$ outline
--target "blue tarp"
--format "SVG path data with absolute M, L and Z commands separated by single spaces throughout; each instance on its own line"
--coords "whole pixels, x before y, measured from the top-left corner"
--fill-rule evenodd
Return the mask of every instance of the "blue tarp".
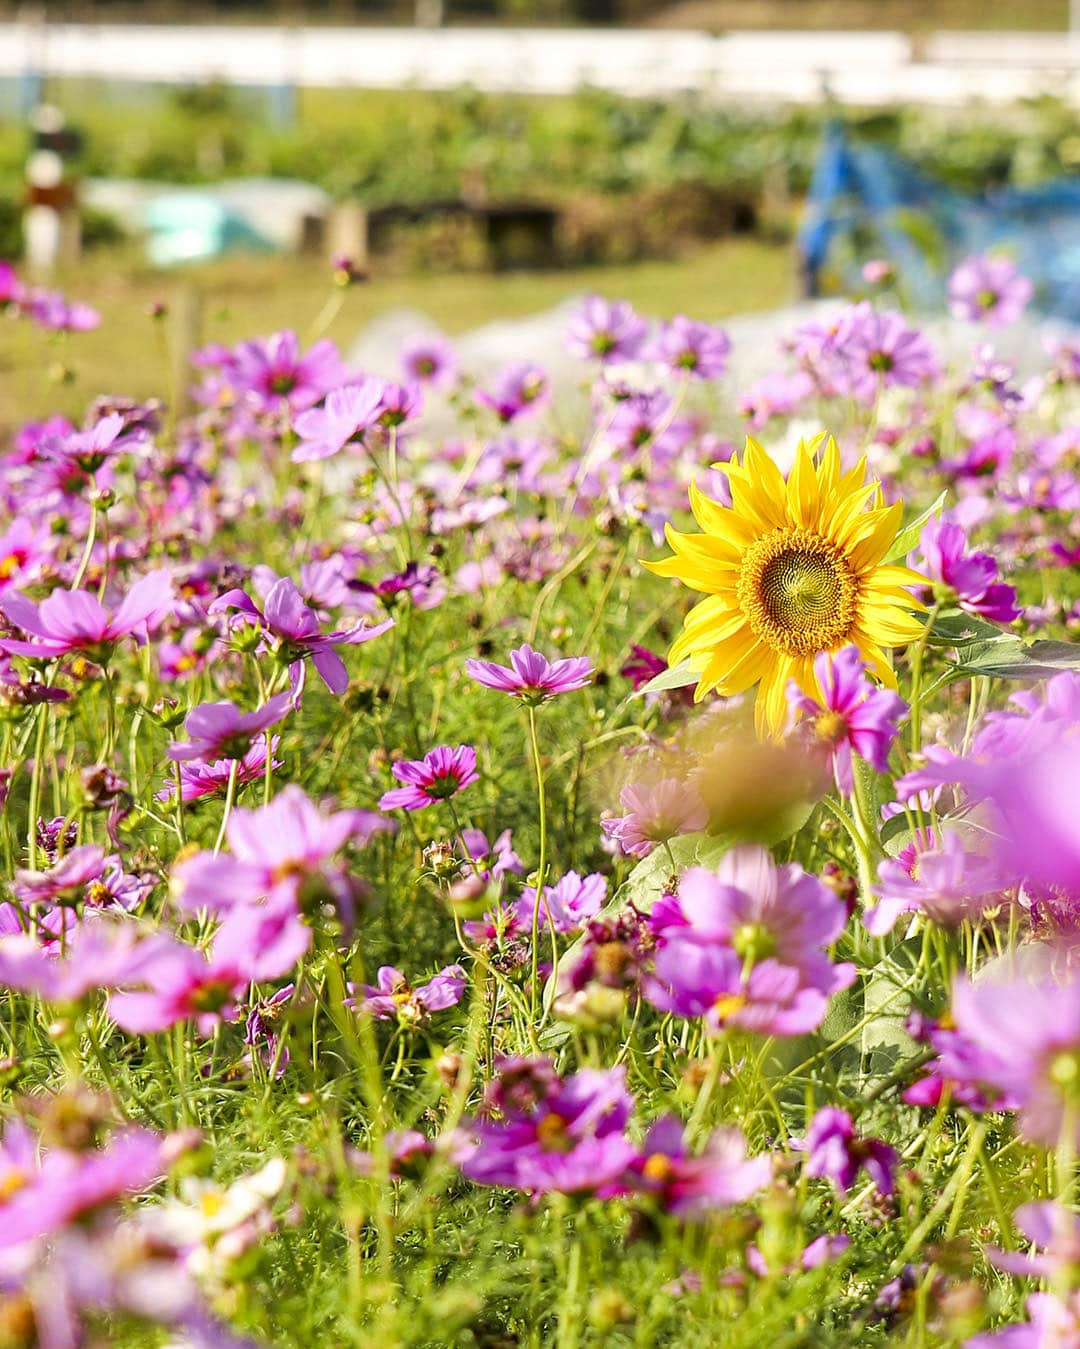
M 883 258 L 895 263 L 904 299 L 925 310 L 942 305 L 948 273 L 961 259 L 973 253 L 996 251 L 1008 254 L 1035 285 L 1034 306 L 1047 313 L 1080 322 L 1080 179 L 1060 178 L 1031 189 L 999 188 L 977 196 L 959 192 L 928 176 L 904 157 L 877 145 L 855 143 L 838 123 L 828 128 L 813 176 L 806 215 L 799 239 L 809 293 L 865 289 L 859 270 L 869 258 Z

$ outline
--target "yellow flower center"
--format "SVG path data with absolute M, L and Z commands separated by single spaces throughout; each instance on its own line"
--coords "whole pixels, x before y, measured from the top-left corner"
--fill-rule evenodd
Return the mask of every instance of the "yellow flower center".
M 737 584 L 738 599 L 753 633 L 776 651 L 789 655 L 806 655 L 838 648 L 848 637 L 857 615 L 858 582 L 840 548 L 817 534 L 801 528 L 780 527 L 757 539 L 745 552 Z
M 551 1151 L 564 1152 L 570 1150 L 572 1144 L 567 1132 L 567 1126 L 564 1118 L 553 1112 L 548 1112 L 538 1122 L 536 1128 L 537 1140 L 544 1151 Z
M 642 1168 L 644 1176 L 648 1179 L 658 1183 L 665 1183 L 672 1177 L 674 1170 L 673 1163 L 667 1155 L 660 1153 L 654 1153 L 647 1158 Z
M 714 1002 L 714 1010 L 719 1021 L 724 1022 L 743 1008 L 747 1002 L 746 996 L 742 994 L 720 994 Z
M 848 726 L 845 717 L 839 712 L 830 710 L 822 713 L 813 719 L 813 728 L 815 736 L 827 745 L 834 746 L 842 742 L 846 737 Z

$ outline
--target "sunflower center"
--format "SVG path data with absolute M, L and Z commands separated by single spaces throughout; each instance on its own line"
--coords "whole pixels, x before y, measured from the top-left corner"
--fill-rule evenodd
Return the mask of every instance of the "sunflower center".
M 759 538 L 745 553 L 738 581 L 738 598 L 753 633 L 772 648 L 788 655 L 809 655 L 819 651 L 835 649 L 846 641 L 857 615 L 858 581 L 838 546 L 808 530 L 783 527 Z

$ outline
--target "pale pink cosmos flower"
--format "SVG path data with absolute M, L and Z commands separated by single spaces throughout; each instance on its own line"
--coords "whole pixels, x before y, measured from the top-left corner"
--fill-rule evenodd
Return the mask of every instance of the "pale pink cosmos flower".
M 637 858 L 649 856 L 657 846 L 679 835 L 704 829 L 708 822 L 708 811 L 693 784 L 674 778 L 667 778 L 653 782 L 628 784 L 622 788 L 619 799 L 625 813 L 620 816 L 601 820 L 601 827 L 606 837 L 616 843 L 624 854 Z
M 9 621 L 28 635 L 29 640 L 0 639 L 0 648 L 10 654 L 42 659 L 83 651 L 101 664 L 108 660 L 117 641 L 124 636 L 134 636 L 138 643 L 169 613 L 172 605 L 172 583 L 170 573 L 163 569 L 149 573 L 134 584 L 112 614 L 92 595 L 83 591 L 57 590 L 37 607 L 19 592 L 13 591 L 0 597 L 0 608 Z
M 177 863 L 172 872 L 172 893 L 181 907 L 189 911 L 204 909 L 219 913 L 268 896 L 287 897 L 295 903 L 304 881 L 314 876 L 350 839 L 365 844 L 377 833 L 393 829 L 393 824 L 373 812 L 351 809 L 327 814 L 319 810 L 299 785 L 289 783 L 268 805 L 255 809 L 236 808 L 231 814 L 225 832 L 231 853 L 200 852 Z

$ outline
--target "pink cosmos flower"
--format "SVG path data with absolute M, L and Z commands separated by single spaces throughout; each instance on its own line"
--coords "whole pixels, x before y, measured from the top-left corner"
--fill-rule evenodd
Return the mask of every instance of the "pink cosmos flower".
M 878 902 L 864 912 L 863 921 L 868 931 L 878 937 L 891 931 L 900 915 L 906 912 L 922 912 L 937 922 L 952 926 L 1001 902 L 1002 891 L 1008 887 L 1009 879 L 991 857 L 967 851 L 958 835 L 952 830 L 936 841 L 932 830 L 918 836 L 894 859 L 886 859 L 878 865 Z
M 412 338 L 402 349 L 400 357 L 401 364 L 407 379 L 418 384 L 429 384 L 435 388 L 444 388 L 452 384 L 457 373 L 457 361 L 453 348 L 445 338 L 438 336 Z
M 54 331 L 81 332 L 94 330 L 100 325 L 101 317 L 97 310 L 82 302 L 68 300 L 61 292 L 35 288 L 24 292 L 20 302 L 26 314 L 40 326 Z
M 56 590 L 37 607 L 17 590 L 0 596 L 0 608 L 9 621 L 29 635 L 30 640 L 0 639 L 0 649 L 12 654 L 44 659 L 80 651 L 102 664 L 109 660 L 116 642 L 123 636 L 133 636 L 141 644 L 148 630 L 156 626 L 170 611 L 172 583 L 169 571 L 159 570 L 148 574 L 134 584 L 114 613 L 110 614 L 94 596 L 84 591 Z
M 590 683 L 595 672 L 591 661 L 587 656 L 550 661 L 526 643 L 510 653 L 510 666 L 506 667 L 491 661 L 471 659 L 466 662 L 466 670 L 473 679 L 484 686 L 513 695 L 530 705 L 537 705 L 558 694 L 581 689 Z
M 476 402 L 491 409 L 503 424 L 513 421 L 527 411 L 535 411 L 548 398 L 549 386 L 546 372 L 539 366 L 530 362 L 520 362 L 508 367 L 499 374 L 491 390 L 477 389 L 474 394 Z
M 598 913 L 606 897 L 607 883 L 603 876 L 595 873 L 582 878 L 576 871 L 569 871 L 554 886 L 543 886 L 543 898 L 538 904 L 536 888 L 531 886 L 524 889 L 513 910 L 518 925 L 531 931 L 535 920 L 540 930 L 551 925 L 557 933 L 577 932 Z
M 129 982 L 147 986 L 142 990 L 114 992 L 109 999 L 109 1013 L 120 1027 L 131 1034 L 159 1033 L 182 1021 L 194 1019 L 201 1034 L 208 1035 L 220 1021 L 237 1019 L 239 1001 L 250 983 L 276 978 L 288 972 L 309 949 L 312 932 L 301 922 L 291 901 L 236 907 L 218 929 L 209 955 L 174 940 L 154 952 L 153 959 Z
M 985 552 L 966 553 L 967 539 L 961 525 L 931 520 L 923 529 L 920 538 L 920 550 L 925 563 L 925 570 L 935 583 L 935 594 L 958 605 L 965 611 L 993 622 L 1008 623 L 1021 616 L 1013 587 L 998 580 L 998 568 L 995 559 Z
M 997 1331 L 974 1336 L 965 1341 L 963 1349 L 1078 1349 L 1080 1345 L 1080 1292 L 1072 1292 L 1064 1302 L 1051 1292 L 1030 1294 L 1025 1304 L 1029 1319 L 1026 1323 L 1007 1326 Z
M 17 516 L 0 535 L 0 592 L 13 585 L 16 579 L 28 581 L 51 556 L 55 541 L 43 526 L 22 516 Z
M 380 967 L 377 973 L 377 986 L 363 985 L 364 998 L 349 998 L 345 1004 L 384 1020 L 392 1019 L 411 1026 L 427 1020 L 433 1012 L 444 1010 L 459 1003 L 467 983 L 466 976 L 461 966 L 455 964 L 443 968 L 426 983 L 413 987 L 399 969 L 388 966 Z
M 305 659 L 309 657 L 326 686 L 332 693 L 340 695 L 347 689 L 349 680 L 347 669 L 335 646 L 362 644 L 382 634 L 395 624 L 392 618 L 372 626 L 362 622 L 350 628 L 323 633 L 317 614 L 307 606 L 291 578 L 282 577 L 269 589 L 261 612 L 243 590 L 233 589 L 218 597 L 209 607 L 208 612 L 212 614 L 232 609 L 257 620 L 263 627 L 269 646 L 283 663 L 288 664 L 294 699 L 303 691 L 305 675 Z
M 224 758 L 205 763 L 197 760 L 180 764 L 180 799 L 186 802 L 225 792 L 235 762 L 237 768 L 236 779 L 237 787 L 264 779 L 267 755 L 266 738 L 262 737 L 254 743 L 240 759 L 232 760 Z M 176 782 L 170 778 L 155 795 L 156 801 L 167 802 L 175 800 Z M 270 743 L 270 755 L 276 753 L 280 737 L 273 736 Z M 270 767 L 276 770 L 282 766 L 282 761 L 274 758 Z
M 860 1168 L 864 1170 L 884 1197 L 892 1194 L 894 1187 L 893 1173 L 899 1162 L 899 1156 L 895 1149 L 879 1140 L 859 1138 L 849 1112 L 833 1107 L 822 1107 L 814 1116 L 805 1139 L 792 1145 L 807 1154 L 804 1166 L 805 1175 L 831 1179 L 839 1191 L 846 1193 L 853 1187 Z
M 647 353 L 650 359 L 661 362 L 676 372 L 683 372 L 700 379 L 708 380 L 720 378 L 726 370 L 731 344 L 726 332 L 718 327 L 679 315 L 662 325 Z
M 306 410 L 295 418 L 294 429 L 300 441 L 289 456 L 294 463 L 315 461 L 331 457 L 348 445 L 361 443 L 365 432 L 377 425 L 382 395 L 382 381 L 369 377 L 357 385 L 349 385 L 332 391 L 327 395 L 324 407 Z
M 124 1194 L 135 1194 L 166 1174 L 169 1154 L 160 1136 L 134 1126 L 116 1132 L 102 1151 L 75 1152 L 56 1147 L 37 1159 L 33 1154 L 33 1146 L 23 1126 L 8 1124 L 3 1143 L 3 1168 L 8 1197 L 4 1206 L 4 1222 L 0 1230 L 0 1248 L 8 1250 L 39 1237 L 50 1235 Z
M 938 363 L 927 337 L 918 329 L 909 328 L 902 314 L 894 311 L 877 312 L 867 303 L 860 303 L 846 311 L 836 335 L 836 352 L 842 364 L 842 381 L 856 398 L 868 404 L 874 401 L 882 388 L 901 386 L 915 387 L 934 377 L 938 370 Z
M 517 1093 L 521 1106 L 508 1106 L 501 1120 L 485 1119 L 472 1124 L 473 1148 L 462 1164 L 462 1173 L 478 1184 L 510 1186 L 535 1195 L 548 1192 L 591 1193 L 613 1183 L 623 1175 L 636 1157 L 636 1150 L 624 1132 L 634 1102 L 626 1089 L 626 1069 L 622 1065 L 608 1070 L 584 1069 L 563 1080 L 530 1073 L 531 1093 Z
M 200 852 L 177 863 L 172 872 L 172 893 L 183 908 L 191 912 L 202 908 L 219 913 L 269 897 L 297 902 L 303 883 L 318 875 L 326 863 L 351 839 L 367 843 L 375 833 L 392 829 L 392 824 L 372 812 L 346 809 L 326 816 L 297 784 L 288 784 L 268 805 L 255 809 L 234 808 L 225 830 L 231 853 Z
M 591 295 L 586 298 L 572 319 L 565 338 L 565 345 L 572 354 L 583 359 L 594 359 L 606 364 L 633 360 L 639 356 L 648 332 L 648 322 L 636 313 L 630 304 L 624 301 L 609 302 L 599 295 Z
M 11 884 L 11 893 L 26 903 L 54 903 L 74 900 L 81 895 L 86 885 L 101 875 L 105 860 L 105 850 L 98 845 L 82 845 L 72 849 L 46 871 L 17 870 Z
M 962 261 L 948 278 L 948 300 L 950 313 L 956 318 L 976 322 L 982 321 L 993 327 L 1005 326 L 1017 319 L 1032 297 L 1033 287 L 1030 280 L 1018 273 L 1014 263 L 1009 258 L 975 255 Z
M 237 390 L 260 411 L 273 411 L 285 408 L 300 411 L 315 404 L 326 394 L 344 383 L 347 376 L 334 343 L 327 338 L 317 342 L 302 356 L 295 332 L 283 331 L 266 338 L 256 339 L 240 343 L 231 359 L 231 373 Z
M 889 751 L 898 732 L 898 723 L 907 706 L 894 692 L 877 687 L 866 678 L 866 667 L 857 648 L 852 646 L 835 653 L 820 652 L 814 662 L 814 673 L 821 694 L 820 701 L 803 692 L 793 683 L 788 690 L 789 707 L 803 718 L 800 728 L 809 744 L 829 756 L 837 788 L 845 796 L 853 791 L 852 753 L 857 754 L 879 772 L 887 771 Z
M 478 780 L 475 749 L 462 744 L 455 749 L 445 746 L 439 746 L 428 752 L 422 760 L 394 763 L 391 769 L 393 776 L 405 786 L 385 792 L 378 803 L 381 810 L 403 809 L 412 810 L 421 809 L 435 802 L 447 799 Z
M 665 1211 L 679 1216 L 692 1215 L 714 1208 L 731 1206 L 749 1198 L 769 1183 L 773 1168 L 770 1156 L 746 1157 L 746 1138 L 739 1128 L 718 1128 L 709 1138 L 701 1154 L 693 1157 L 688 1151 L 682 1122 L 675 1115 L 665 1115 L 654 1123 L 645 1139 L 641 1156 L 635 1160 L 628 1174 L 626 1190 L 635 1189 L 653 1196 Z
M 961 980 L 954 986 L 951 1008 L 957 1034 L 974 1048 L 972 1066 L 979 1075 L 974 1084 L 983 1092 L 996 1089 L 1019 1108 L 1021 1133 L 1026 1139 L 1053 1148 L 1059 1143 L 1067 1111 L 1075 1137 L 1080 1143 L 1080 1123 L 1071 1107 L 1080 1070 L 1080 984 L 1075 979 L 1057 980 L 1048 973 L 1025 975 L 1009 974 L 985 977 L 976 984 Z
M 144 935 L 135 921 L 100 918 L 79 923 L 68 938 L 63 955 L 49 954 L 36 940 L 23 934 L 0 937 L 0 984 L 38 994 L 47 1001 L 58 1003 L 78 1002 L 93 991 L 118 987 L 139 979 L 169 948 L 170 942 L 166 936 Z
M 645 996 L 657 1007 L 685 1017 L 703 1017 L 713 1029 L 731 1024 L 771 1035 L 805 1034 L 822 1023 L 830 994 L 850 985 L 857 973 L 851 964 L 833 964 L 822 949 L 840 934 L 847 918 L 843 902 L 822 882 L 793 863 L 777 867 L 763 848 L 742 844 L 728 852 L 715 871 L 695 866 L 682 873 L 677 900 L 669 905 L 655 962 L 655 977 L 645 985 Z
M 218 759 L 241 761 L 250 753 L 254 739 L 283 719 L 294 706 L 293 696 L 288 690 L 272 697 L 261 707 L 250 713 L 244 713 L 230 701 L 199 704 L 187 714 L 183 725 L 189 739 L 184 742 L 172 742 L 166 751 L 171 760 L 183 762 L 197 759 L 209 764 Z
M 679 835 L 704 829 L 708 822 L 708 811 L 698 792 L 691 783 L 675 778 L 666 778 L 658 781 L 628 784 L 621 789 L 619 800 L 625 811 L 624 815 L 601 820 L 603 834 L 615 843 L 624 854 L 637 858 L 649 856 L 657 846 Z

